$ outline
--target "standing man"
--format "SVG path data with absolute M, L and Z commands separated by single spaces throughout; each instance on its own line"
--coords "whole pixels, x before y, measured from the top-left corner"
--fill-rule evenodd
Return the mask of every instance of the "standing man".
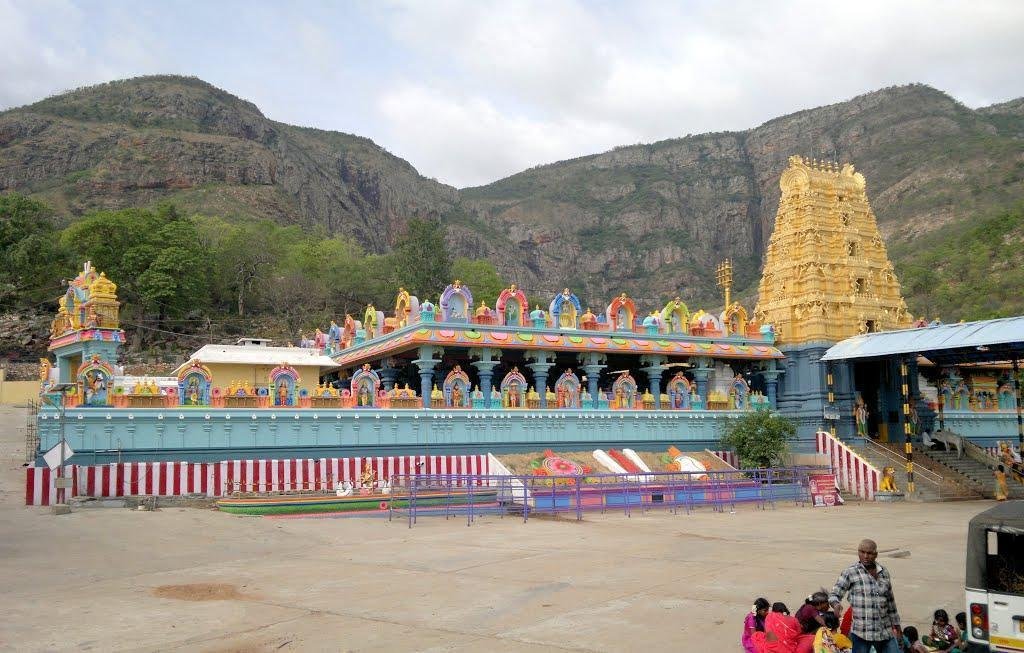
M 873 541 L 865 538 L 858 546 L 859 562 L 850 566 L 842 572 L 829 595 L 829 603 L 838 615 L 840 608 L 840 602 L 847 593 L 853 615 L 850 635 L 853 643 L 852 653 L 870 653 L 872 646 L 877 653 L 899 653 L 898 637 L 901 632 L 900 623 L 892 588 L 892 581 L 888 571 L 876 562 L 878 545 Z

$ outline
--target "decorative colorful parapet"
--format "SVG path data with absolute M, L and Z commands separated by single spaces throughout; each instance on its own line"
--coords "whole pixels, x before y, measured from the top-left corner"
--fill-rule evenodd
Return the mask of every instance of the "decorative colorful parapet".
M 210 406 L 210 393 L 213 376 L 210 369 L 197 360 L 192 360 L 189 365 L 181 370 L 178 375 L 178 389 L 181 405 L 186 406 Z
M 472 325 L 452 325 L 433 324 L 343 352 L 333 358 L 340 366 L 347 367 L 424 345 L 454 346 L 475 348 L 490 347 L 502 349 L 542 349 L 558 351 L 612 353 L 657 354 L 669 356 L 702 356 L 730 359 L 767 360 L 784 358 L 778 349 L 770 345 L 703 342 L 645 336 L 640 334 L 602 335 L 587 333 L 572 334 L 523 331 L 477 329 Z M 716 319 L 712 316 L 707 316 L 709 322 Z

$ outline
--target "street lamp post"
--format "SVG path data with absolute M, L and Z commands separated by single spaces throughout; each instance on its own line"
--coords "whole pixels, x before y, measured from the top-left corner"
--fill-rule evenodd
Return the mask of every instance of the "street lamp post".
M 59 410 L 59 429 L 60 439 L 58 444 L 60 456 L 60 460 L 56 475 L 55 485 L 57 492 L 57 503 L 54 507 L 56 514 L 61 514 L 65 511 L 69 511 L 67 505 L 66 482 L 64 478 L 64 474 L 66 447 L 66 430 L 65 426 L 66 416 L 66 394 L 67 390 L 78 387 L 73 383 L 60 383 L 52 386 L 49 393 L 42 395 L 47 398 L 51 397 L 52 393 L 59 393 L 60 400 L 58 404 L 53 404 L 52 399 L 49 403 Z

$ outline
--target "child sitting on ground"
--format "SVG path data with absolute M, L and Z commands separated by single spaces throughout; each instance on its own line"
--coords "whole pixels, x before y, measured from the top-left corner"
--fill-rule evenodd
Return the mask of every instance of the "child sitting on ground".
M 928 650 L 920 640 L 918 630 L 913 626 L 908 626 L 903 629 L 903 649 L 908 653 L 929 653 Z
M 959 632 L 956 627 L 951 624 L 949 620 L 948 614 L 944 609 L 939 609 L 934 612 L 934 616 L 931 635 L 923 637 L 922 641 L 924 645 L 941 651 L 945 651 L 951 648 L 955 642 L 959 641 Z
M 823 627 L 818 628 L 813 641 L 812 653 L 846 653 L 852 650 L 852 641 L 845 635 L 840 632 L 839 627 L 840 623 L 838 618 L 833 612 L 827 612 L 822 615 Z
M 764 632 L 764 626 L 765 618 L 769 610 L 769 602 L 763 598 L 757 598 L 755 601 L 751 610 L 745 618 L 741 640 L 745 653 L 756 653 L 753 641 L 753 634 L 756 632 Z

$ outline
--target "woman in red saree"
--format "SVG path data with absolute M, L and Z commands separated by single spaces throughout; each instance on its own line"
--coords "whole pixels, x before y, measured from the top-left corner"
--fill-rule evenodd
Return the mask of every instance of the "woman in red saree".
M 782 612 L 770 612 L 765 619 L 765 632 L 755 632 L 752 637 L 755 649 L 759 653 L 795 653 L 802 630 L 800 624 L 796 618 Z

